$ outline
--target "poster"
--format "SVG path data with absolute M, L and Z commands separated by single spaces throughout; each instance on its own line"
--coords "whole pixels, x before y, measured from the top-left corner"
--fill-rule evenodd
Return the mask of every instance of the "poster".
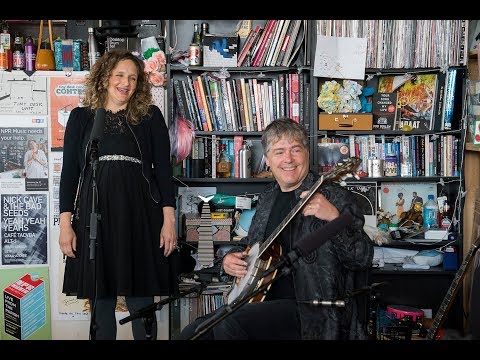
M 0 124 L 0 189 L 2 193 L 17 193 L 20 191 L 48 191 L 48 156 L 49 150 L 48 141 L 47 116 L 2 116 L 2 120 Z
M 23 267 L 21 268 L 6 268 L 0 269 L 0 285 L 1 293 L 0 316 L 0 340 L 51 340 L 50 301 L 49 295 L 50 291 L 48 267 Z
M 387 182 L 385 183 L 381 183 L 381 194 L 380 198 L 381 202 L 380 206 L 384 211 L 397 216 L 398 220 L 401 214 L 406 211 L 410 210 L 415 203 L 424 204 L 427 200 L 429 195 L 433 195 L 436 200 L 437 194 L 437 184 L 428 182 L 416 183 Z
M 63 147 L 64 132 L 71 110 L 80 104 L 85 90 L 84 81 L 85 83 L 85 77 L 50 77 L 50 107 L 52 151 L 61 150 Z
M 65 295 L 62 291 L 64 271 L 65 265 L 63 255 L 60 250 L 58 243 L 60 233 L 59 222 L 59 189 L 63 158 L 63 152 L 52 152 L 50 158 L 50 187 L 51 191 L 49 192 L 50 200 L 50 219 L 51 258 L 50 263 L 52 296 L 52 318 L 55 320 L 88 320 L 89 311 L 88 310 L 89 305 L 87 300 Z
M 47 264 L 47 234 L 48 230 L 47 219 L 48 211 L 47 194 L 2 194 L 0 198 L 1 208 L 1 228 L 0 232 L 1 238 L 1 265 L 42 264 Z
M 23 72 L 5 72 L 0 72 L 0 114 L 6 114 L 45 115 L 48 113 L 47 104 L 47 78 L 44 76 L 33 76 L 29 77 Z

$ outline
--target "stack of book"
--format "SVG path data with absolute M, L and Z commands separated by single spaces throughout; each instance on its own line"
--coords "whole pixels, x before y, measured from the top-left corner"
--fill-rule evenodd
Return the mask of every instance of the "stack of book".
M 240 52 L 237 64 L 239 66 L 251 66 L 255 67 L 272 66 L 291 66 L 297 55 L 301 47 L 305 46 L 304 52 L 307 53 L 306 43 L 304 40 L 307 33 L 308 26 L 306 20 L 267 20 L 264 26 L 258 25 L 250 31 Z M 309 56 L 304 56 L 304 62 L 309 62 Z M 308 66 L 308 63 L 303 64 Z

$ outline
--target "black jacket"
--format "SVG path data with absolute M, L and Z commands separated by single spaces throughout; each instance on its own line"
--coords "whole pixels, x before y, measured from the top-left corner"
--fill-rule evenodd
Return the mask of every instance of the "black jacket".
M 170 160 L 170 143 L 168 131 L 163 115 L 157 106 L 151 105 L 149 112 L 150 116 L 145 116 L 138 125 L 129 125 L 138 143 L 141 156 L 143 174 L 149 184 L 152 200 L 162 206 L 170 206 L 175 207 L 175 199 L 171 165 Z M 94 120 L 95 113 L 88 108 L 76 107 L 70 114 L 65 131 L 64 142 L 63 164 L 60 183 L 60 212 L 74 212 L 75 200 L 78 187 L 84 176 L 83 171 L 88 160 L 88 153 L 87 148 Z
M 363 214 L 357 206 L 352 193 L 337 184 L 326 183 L 321 185 L 319 191 L 332 203 L 336 206 L 340 213 L 349 212 L 353 217 L 353 222 L 342 231 L 304 258 L 300 258 L 296 264 L 294 275 L 294 286 L 297 301 L 305 301 L 317 299 L 329 300 L 338 299 L 345 299 L 348 291 L 356 289 L 360 285 L 365 286 L 373 256 L 373 244 L 367 235 L 363 230 L 364 220 Z M 366 338 L 365 309 L 359 309 L 356 299 L 351 299 L 345 308 L 315 306 L 299 303 L 299 311 L 303 339 L 334 339 L 341 340 Z M 265 230 L 275 198 L 274 194 L 279 188 L 278 183 L 273 183 L 260 195 L 257 206 L 257 210 L 254 216 L 247 237 L 241 241 L 250 245 L 265 240 Z M 300 211 L 291 221 L 291 235 L 293 245 L 305 235 L 324 226 L 326 222 L 313 216 L 303 216 Z M 295 190 L 296 200 L 301 201 L 299 196 L 304 190 L 309 190 L 319 177 L 310 172 L 299 188 Z

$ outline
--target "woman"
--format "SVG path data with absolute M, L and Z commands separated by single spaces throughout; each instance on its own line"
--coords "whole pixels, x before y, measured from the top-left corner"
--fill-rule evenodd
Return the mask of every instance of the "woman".
M 28 148 L 30 149 L 25 152 L 24 158 L 25 174 L 26 178 L 47 178 L 47 159 L 46 155 L 44 151 L 40 149 L 36 141 L 32 139 L 28 141 Z
M 95 339 L 116 339 L 115 305 L 117 296 L 125 296 L 128 309 L 132 313 L 153 303 L 153 295 L 168 295 L 175 291 L 174 277 L 170 274 L 168 257 L 175 250 L 176 238 L 174 211 L 175 202 L 170 155 L 170 145 L 168 132 L 163 116 L 158 107 L 152 105 L 150 86 L 146 80 L 143 62 L 127 50 L 107 52 L 95 63 L 87 79 L 84 106 L 73 109 L 69 117 L 64 138 L 64 153 L 60 187 L 60 234 L 59 243 L 63 254 L 67 256 L 63 288 L 65 294 L 89 299 L 92 309 L 92 329 Z M 98 146 L 98 162 L 96 176 L 99 220 L 93 262 L 90 258 L 90 215 L 92 211 L 92 170 L 89 158 L 89 141 L 96 111 L 103 107 L 106 111 L 104 131 Z M 156 338 L 156 320 L 152 325 L 152 334 L 147 334 L 141 319 L 135 319 L 132 324 L 134 339 Z
M 401 215 L 404 211 L 404 206 L 405 200 L 402 193 L 401 192 L 397 194 L 398 198 L 395 205 L 396 205 L 397 209 L 397 220 L 399 220 L 401 219 Z

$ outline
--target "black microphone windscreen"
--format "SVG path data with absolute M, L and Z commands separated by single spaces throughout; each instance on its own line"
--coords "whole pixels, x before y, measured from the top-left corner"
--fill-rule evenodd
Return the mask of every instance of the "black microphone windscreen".
M 105 125 L 106 111 L 104 108 L 97 108 L 96 111 L 92 130 L 90 138 L 90 142 L 95 141 L 99 142 L 103 137 L 104 129 Z
M 349 213 L 342 213 L 339 217 L 327 223 L 327 224 L 313 232 L 307 235 L 297 242 L 295 247 L 303 258 L 309 254 L 314 250 L 321 246 L 332 237 L 338 233 L 351 223 L 353 219 L 352 215 Z

